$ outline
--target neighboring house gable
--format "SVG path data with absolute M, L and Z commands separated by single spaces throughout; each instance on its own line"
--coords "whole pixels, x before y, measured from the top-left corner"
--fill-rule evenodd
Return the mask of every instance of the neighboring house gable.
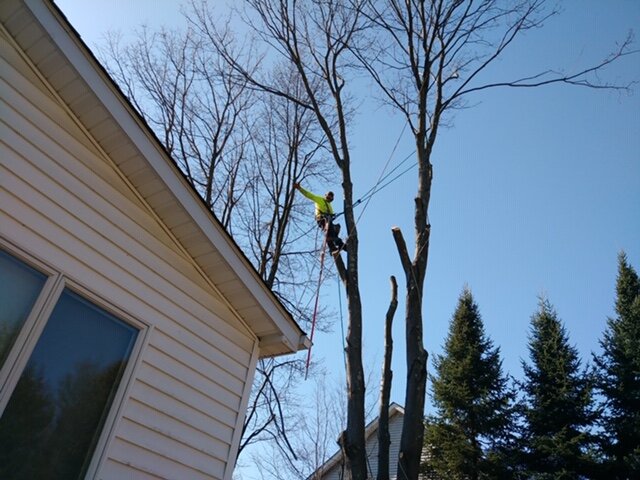
M 122 358 L 123 366 L 111 391 L 83 469 L 89 479 L 151 478 L 231 479 L 257 358 L 294 352 L 308 344 L 308 339 L 191 187 L 154 136 L 72 29 L 56 6 L 44 0 L 2 0 L 0 8 L 0 253 L 18 269 L 43 279 L 7 347 L 0 343 L 0 416 L 11 411 L 11 401 L 28 368 L 35 360 L 64 298 L 71 298 L 96 314 L 108 330 L 131 331 L 132 344 Z
M 389 408 L 389 427 L 390 443 L 389 452 L 390 478 L 395 479 L 402 426 L 404 415 L 404 408 L 393 402 Z M 343 480 L 349 478 L 342 452 L 338 452 L 313 473 L 307 480 Z M 378 417 L 365 428 L 365 446 L 367 454 L 367 466 L 369 474 L 369 478 L 376 478 L 378 470 Z

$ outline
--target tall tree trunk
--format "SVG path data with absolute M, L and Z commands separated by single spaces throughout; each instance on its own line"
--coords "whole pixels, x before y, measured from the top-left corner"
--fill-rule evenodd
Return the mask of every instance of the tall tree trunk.
M 346 287 L 349 322 L 346 340 L 347 376 L 348 399 L 347 404 L 347 426 L 341 437 L 341 446 L 345 455 L 352 480 L 367 480 L 367 464 L 364 433 L 365 429 L 365 391 L 364 372 L 362 362 L 362 312 L 358 273 L 358 239 L 355 218 L 353 212 L 353 193 L 350 175 L 350 165 L 348 152 L 346 150 L 342 164 L 345 222 L 347 230 L 348 242 L 346 247 L 347 255 L 347 262 L 346 275 L 343 279 Z M 342 261 L 339 254 L 335 257 L 339 272 Z
M 378 465 L 377 480 L 389 480 L 389 448 L 390 444 L 389 423 L 389 413 L 390 395 L 392 380 L 392 375 L 391 364 L 393 347 L 392 330 L 392 324 L 397 306 L 397 283 L 395 277 L 391 275 L 390 279 L 392 290 L 391 301 L 385 319 L 385 345 L 382 375 L 380 398 L 380 404 L 378 430 Z
M 407 381 L 405 397 L 405 411 L 398 463 L 397 478 L 413 480 L 417 479 L 419 474 L 424 432 L 424 410 L 426 383 L 426 367 L 428 355 L 423 345 L 422 311 L 422 283 L 424 279 L 424 269 L 419 269 L 421 261 L 411 262 L 401 230 L 395 226 L 393 233 L 405 274 L 407 288 L 405 321 L 406 325 L 406 341 Z M 416 256 L 418 260 L 424 258 L 426 263 L 426 256 L 422 253 L 428 247 L 428 236 L 429 228 L 424 235 L 427 239 L 422 242 L 418 239 L 416 246 Z M 418 198 L 415 203 L 420 203 Z

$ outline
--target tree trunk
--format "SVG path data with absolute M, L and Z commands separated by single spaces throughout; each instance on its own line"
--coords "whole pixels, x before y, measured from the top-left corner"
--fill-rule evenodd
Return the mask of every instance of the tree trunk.
M 405 273 L 407 289 L 406 305 L 406 341 L 407 381 L 405 399 L 405 411 L 398 463 L 397 479 L 417 480 L 419 474 L 424 432 L 424 410 L 426 383 L 426 373 L 427 353 L 423 346 L 422 321 L 422 284 L 418 282 L 424 278 L 424 270 L 420 271 L 410 260 L 401 230 L 395 226 L 393 234 Z M 416 245 L 418 258 L 422 255 L 419 240 Z
M 348 400 L 347 405 L 347 426 L 341 437 L 341 446 L 345 455 L 352 480 L 366 480 L 368 476 L 364 434 L 365 428 L 364 422 L 365 414 L 365 391 L 364 372 L 362 362 L 362 312 L 358 273 L 358 239 L 355 218 L 353 212 L 353 200 L 349 158 L 348 152 L 345 151 L 343 157 L 346 161 L 342 162 L 345 223 L 347 229 L 348 241 L 346 248 L 347 256 L 346 279 L 345 283 L 347 298 L 349 325 L 346 339 L 347 377 Z M 339 253 L 335 258 L 337 266 L 342 260 Z
M 397 306 L 397 283 L 395 277 L 391 275 L 390 280 L 392 288 L 392 292 L 391 301 L 386 315 L 385 324 L 385 346 L 381 386 L 380 399 L 380 405 L 378 431 L 378 465 L 377 480 L 389 480 L 389 448 L 390 444 L 389 425 L 389 411 L 390 393 L 392 382 L 392 376 L 391 363 L 393 347 L 392 330 L 392 324 Z

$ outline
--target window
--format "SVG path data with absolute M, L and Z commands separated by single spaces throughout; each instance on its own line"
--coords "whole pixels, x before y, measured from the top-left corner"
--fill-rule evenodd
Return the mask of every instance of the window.
M 48 317 L 38 319 L 33 322 L 44 322 L 44 326 L 12 392 L 2 392 L 10 397 L 0 418 L 0 478 L 22 480 L 39 478 L 56 479 L 75 479 L 83 477 L 90 462 L 108 412 L 138 334 L 137 329 L 67 288 L 58 297 Z M 44 285 L 47 277 L 4 253 L 0 274 L 3 291 L 7 286 L 11 290 L 10 309 L 3 308 L 1 327 L 9 333 L 6 338 L 2 336 L 3 349 L 23 347 L 14 342 L 18 335 L 16 331 L 29 326 L 25 319 Z M 6 302 L 8 293 L 2 292 L 1 302 Z M 3 365 L 8 355 L 5 351 L 3 355 Z
M 46 281 L 46 276 L 0 250 L 0 365 L 3 365 L 14 342 Z

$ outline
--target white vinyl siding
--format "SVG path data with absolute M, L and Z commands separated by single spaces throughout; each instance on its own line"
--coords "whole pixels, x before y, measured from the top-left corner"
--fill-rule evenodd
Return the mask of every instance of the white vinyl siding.
M 0 235 L 151 328 L 148 344 L 143 351 L 122 410 L 98 472 L 98 479 L 142 478 L 222 479 L 233 466 L 226 465 L 234 444 L 247 384 L 252 376 L 251 366 L 257 354 L 255 336 L 243 325 L 154 218 L 107 159 L 103 158 L 87 137 L 4 40 L 0 47 L 0 211 Z M 95 112 L 96 126 L 101 112 Z
M 400 440 L 402 432 L 403 415 L 395 414 L 389 420 L 389 431 L 390 437 L 389 458 L 390 478 L 395 479 L 400 444 Z M 366 447 L 369 471 L 372 478 L 376 478 L 378 470 L 378 432 L 376 428 L 366 440 Z
M 389 418 L 389 432 L 390 436 L 389 459 L 389 473 L 392 480 L 396 478 L 397 461 L 399 453 L 400 441 L 402 431 L 403 415 L 397 412 Z M 367 454 L 367 465 L 369 477 L 373 479 L 377 478 L 378 464 L 378 448 L 377 427 L 371 433 L 365 440 L 365 447 Z M 323 480 L 344 480 L 344 478 L 349 478 L 345 468 L 339 461 L 320 477 Z

